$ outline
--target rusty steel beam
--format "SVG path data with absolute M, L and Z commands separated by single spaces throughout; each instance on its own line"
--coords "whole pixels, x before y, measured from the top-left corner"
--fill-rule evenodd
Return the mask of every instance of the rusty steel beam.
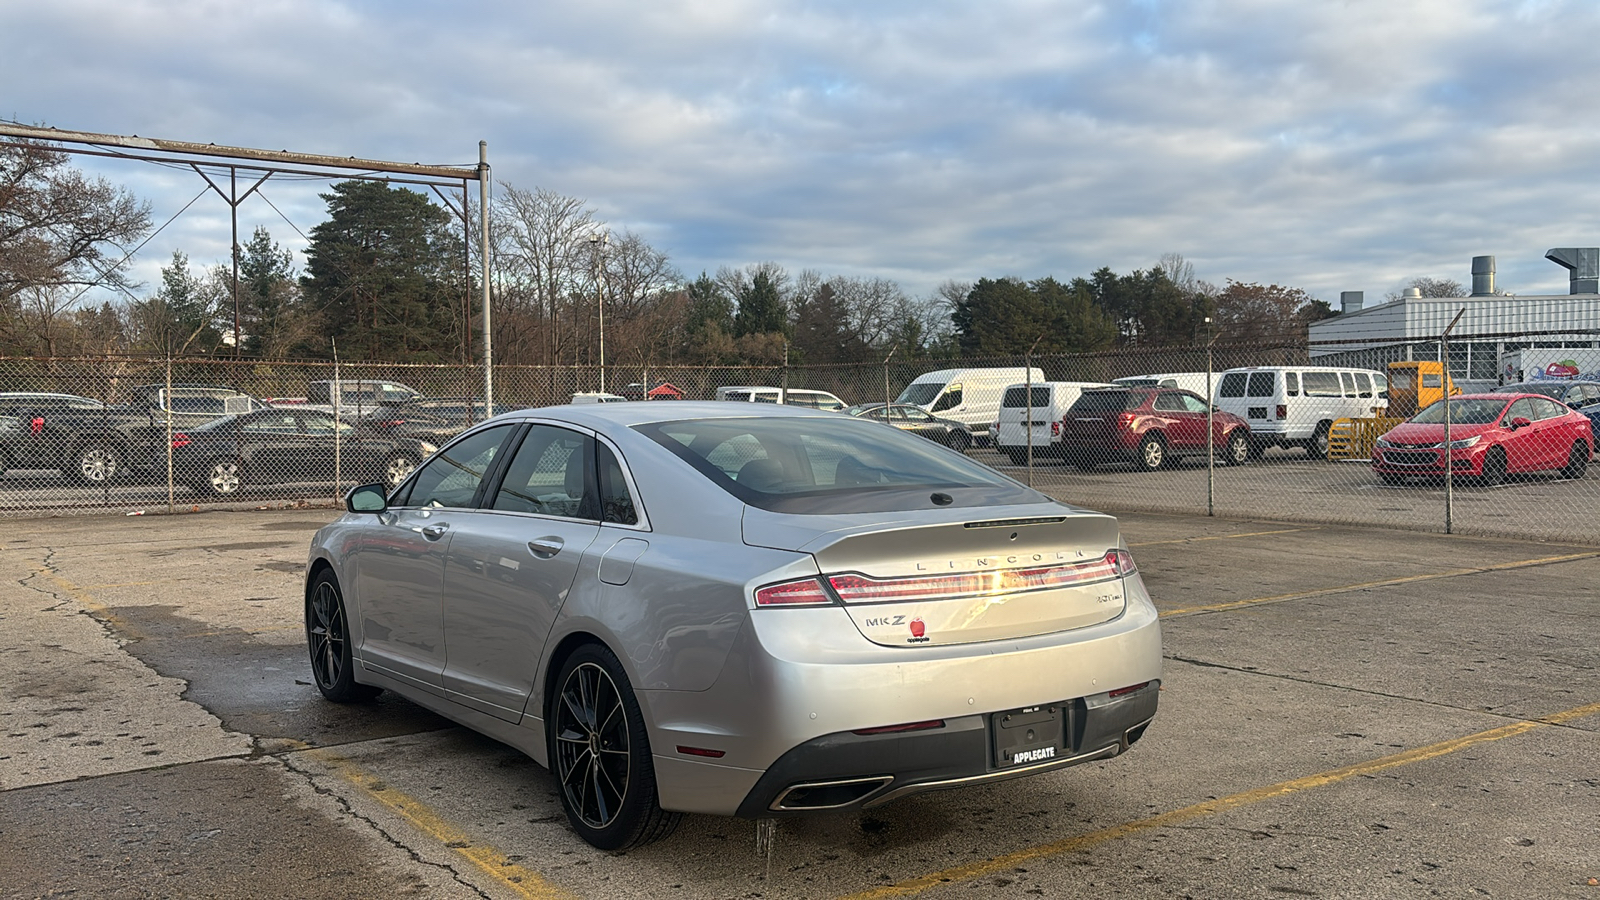
M 131 148 L 141 150 L 311 166 L 326 168 L 389 172 L 455 180 L 475 181 L 480 179 L 480 167 L 432 166 L 355 158 L 243 148 L 220 145 L 84 132 L 26 126 L 0 122 L 0 135 L 38 140 Z

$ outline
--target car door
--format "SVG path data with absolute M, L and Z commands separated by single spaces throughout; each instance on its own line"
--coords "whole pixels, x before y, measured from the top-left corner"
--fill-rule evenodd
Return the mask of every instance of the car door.
M 519 719 L 534 682 L 545 639 L 577 575 L 583 556 L 600 531 L 601 506 L 595 472 L 595 439 L 587 434 L 555 425 L 534 423 L 527 429 L 482 508 L 455 517 L 443 578 L 443 617 L 446 654 L 443 683 L 449 698 L 485 713 L 514 722 Z
M 520 427 L 510 422 L 473 432 L 433 456 L 391 497 L 390 509 L 376 517 L 375 525 L 359 533 L 354 551 L 363 663 L 436 692 L 443 691 L 442 676 L 446 658 L 442 609 L 443 578 L 454 525 L 473 513 L 486 478 L 503 458 L 502 448 Z
M 245 477 L 255 484 L 278 484 L 297 479 L 293 477 L 299 467 L 305 441 L 294 413 L 270 410 L 239 416 L 239 435 L 238 452 L 245 465 Z
M 1525 397 L 1512 402 L 1500 419 L 1500 426 L 1506 433 L 1502 444 L 1506 453 L 1507 471 L 1528 471 L 1542 465 L 1542 452 L 1537 434 L 1537 417 L 1532 398 Z M 1513 423 L 1519 419 L 1525 420 L 1530 424 L 1514 427 Z
M 1564 404 L 1545 397 L 1533 399 L 1534 415 L 1534 439 L 1539 459 L 1538 469 L 1556 469 L 1565 466 L 1574 436 L 1568 415 L 1574 412 Z
M 295 462 L 295 476 L 301 480 L 334 480 L 336 476 L 340 482 L 358 481 L 372 476 L 380 467 L 377 456 L 382 454 L 376 447 L 389 447 L 388 442 L 358 438 L 356 427 L 322 411 L 299 411 L 304 430 L 301 453 Z
M 1189 412 L 1182 393 L 1175 391 L 1161 390 L 1151 406 L 1162 421 L 1162 429 L 1166 433 L 1168 446 L 1174 449 L 1188 451 L 1205 447 L 1205 422 L 1203 418 L 1197 421 Z

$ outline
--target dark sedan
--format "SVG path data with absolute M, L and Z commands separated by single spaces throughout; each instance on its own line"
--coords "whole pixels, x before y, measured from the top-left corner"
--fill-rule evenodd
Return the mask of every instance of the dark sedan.
M 962 452 L 968 449 L 972 440 L 971 433 L 962 423 L 937 417 L 916 406 L 903 404 L 888 404 L 877 403 L 873 404 L 860 404 L 846 408 L 842 411 L 853 416 L 882 422 L 929 439 Z
M 360 421 L 363 432 L 389 437 L 409 437 L 441 445 L 470 426 L 487 419 L 484 401 L 467 398 L 419 398 L 403 402 L 383 404 Z M 502 412 L 515 408 L 509 405 L 496 403 L 496 412 Z
M 436 447 L 431 442 L 405 437 L 385 437 L 359 434 L 355 425 L 337 421 L 331 414 L 312 410 L 267 409 L 220 419 L 173 435 L 171 443 L 175 477 L 198 492 L 214 496 L 231 496 L 251 486 L 335 480 L 336 467 L 341 481 L 377 481 L 396 486 Z

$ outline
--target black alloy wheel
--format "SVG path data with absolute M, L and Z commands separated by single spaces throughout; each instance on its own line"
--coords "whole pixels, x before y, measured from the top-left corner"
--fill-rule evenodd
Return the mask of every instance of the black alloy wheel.
M 1489 487 L 1497 486 L 1503 482 L 1506 475 L 1507 465 L 1506 455 L 1501 447 L 1492 447 L 1487 453 L 1484 460 L 1479 480 L 1482 485 Z
M 638 703 L 615 655 L 603 645 L 587 644 L 577 649 L 562 667 L 548 718 L 550 768 L 560 784 L 563 807 L 573 828 L 585 841 L 602 850 L 617 850 L 648 843 L 672 833 L 681 819 L 681 814 L 660 810 L 648 738 Z
M 350 645 L 346 614 L 336 579 L 330 570 L 324 570 L 314 581 L 306 602 L 305 619 L 307 642 L 315 684 L 325 698 L 333 702 L 347 703 L 370 699 L 380 692 L 379 688 L 357 683 L 354 679 L 352 649 Z
M 1584 475 L 1588 465 L 1590 453 L 1588 445 L 1580 440 L 1574 442 L 1570 450 L 1567 465 L 1560 471 L 1563 477 L 1569 479 L 1581 479 Z

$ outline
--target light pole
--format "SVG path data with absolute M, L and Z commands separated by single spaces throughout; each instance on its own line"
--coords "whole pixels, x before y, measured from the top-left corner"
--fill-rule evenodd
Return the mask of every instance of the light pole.
M 603 395 L 606 391 L 605 378 L 604 308 L 605 276 L 604 252 L 609 248 L 609 231 L 603 231 L 591 235 L 589 239 L 594 253 L 596 269 L 597 299 L 599 326 L 599 390 Z

